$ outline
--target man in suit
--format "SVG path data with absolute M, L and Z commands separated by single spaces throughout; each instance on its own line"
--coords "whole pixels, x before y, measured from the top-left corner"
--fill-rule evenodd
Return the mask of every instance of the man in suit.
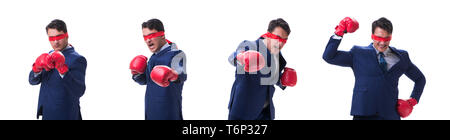
M 230 55 L 229 62 L 236 67 L 235 76 L 235 80 L 233 84 L 229 105 L 229 113 L 228 120 L 273 120 L 275 117 L 275 110 L 272 99 L 275 90 L 274 85 L 278 86 L 284 90 L 288 86 L 295 86 L 297 79 L 296 73 L 294 69 L 286 67 L 286 62 L 280 51 L 286 43 L 290 30 L 288 23 L 280 18 L 271 21 L 268 28 L 268 32 L 255 41 L 244 41 L 238 46 L 237 50 Z
M 355 120 L 398 120 L 402 117 L 407 117 L 412 111 L 414 106 L 418 103 L 424 88 L 426 82 L 425 77 L 415 64 L 411 62 L 408 52 L 389 46 L 392 35 L 393 27 L 391 22 L 387 19 L 383 17 L 377 20 L 372 23 L 372 37 L 373 43 L 367 46 L 355 46 L 349 51 L 343 51 L 337 50 L 340 43 L 345 33 L 351 33 L 356 31 L 359 26 L 358 22 L 353 18 L 345 17 L 336 28 L 335 34 L 330 38 L 323 55 L 323 59 L 330 64 L 352 68 L 355 78 L 355 87 L 354 85 L 351 113 Z M 399 78 L 404 74 L 416 83 L 409 99 L 406 100 L 398 99 L 398 84 Z
M 80 105 L 79 99 L 84 93 L 86 88 L 85 85 L 85 75 L 87 64 L 86 59 L 75 51 L 74 47 L 68 43 L 68 36 L 66 24 L 61 20 L 56 19 L 46 26 L 47 33 L 51 45 L 53 49 L 48 53 L 44 53 L 38 57 L 32 67 L 32 71 L 29 74 L 29 83 L 32 85 L 36 85 L 41 84 L 38 105 L 37 118 L 42 115 L 42 120 L 81 120 Z
M 140 85 L 146 85 L 145 104 L 145 120 L 182 120 L 182 91 L 184 83 L 187 79 L 186 68 L 186 57 L 183 51 L 179 50 L 176 46 L 176 44 L 167 40 L 165 36 L 163 23 L 158 19 L 151 19 L 142 24 L 142 31 L 144 39 L 149 50 L 153 53 L 148 61 L 146 56 L 140 55 L 136 56 L 130 63 L 130 68 L 132 75 L 132 79 Z

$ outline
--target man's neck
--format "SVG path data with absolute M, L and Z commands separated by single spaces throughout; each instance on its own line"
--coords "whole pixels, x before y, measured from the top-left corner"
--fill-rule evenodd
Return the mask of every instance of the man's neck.
M 67 45 L 69 44 L 65 45 L 66 46 L 59 51 L 61 51 L 65 50 L 69 45 Z
M 159 48 L 160 49 L 156 51 L 155 54 L 156 54 L 168 47 L 169 45 L 166 41 L 165 44 Z
M 62 51 L 66 49 L 71 47 L 68 47 L 71 45 L 69 44 L 65 45 L 61 50 L 58 51 Z M 55 51 L 55 49 L 52 50 Z
M 390 50 L 389 46 L 388 46 L 385 51 L 381 52 L 384 54 L 386 54 L 390 52 Z M 377 54 L 381 53 L 380 52 L 380 50 L 379 52 L 375 46 L 373 46 L 376 51 Z

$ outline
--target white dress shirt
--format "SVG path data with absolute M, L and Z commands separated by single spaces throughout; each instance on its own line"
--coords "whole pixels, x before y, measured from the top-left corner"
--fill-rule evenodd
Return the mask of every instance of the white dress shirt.
M 383 53 L 384 54 L 384 58 L 387 64 L 387 70 L 390 70 L 394 65 L 400 61 L 400 58 L 393 52 L 392 51 L 389 46 Z M 381 59 L 380 58 L 380 55 L 378 55 L 379 51 L 374 47 L 376 46 L 373 46 L 376 52 L 377 56 L 377 60 Z

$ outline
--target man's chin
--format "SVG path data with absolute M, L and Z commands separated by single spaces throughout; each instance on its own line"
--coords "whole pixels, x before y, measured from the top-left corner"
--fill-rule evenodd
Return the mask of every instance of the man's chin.
M 150 49 L 149 48 L 150 52 L 155 53 L 156 51 L 156 49 Z
M 60 46 L 62 47 L 54 47 L 53 49 L 56 51 L 61 51 L 66 47 Z
M 379 52 L 383 52 L 387 50 L 387 47 L 377 47 L 377 49 Z

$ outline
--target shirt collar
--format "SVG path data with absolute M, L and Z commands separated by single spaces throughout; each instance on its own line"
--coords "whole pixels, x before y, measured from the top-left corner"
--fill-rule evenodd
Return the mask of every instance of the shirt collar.
M 70 44 L 64 49 L 63 50 L 63 51 L 68 49 L 73 48 Z
M 71 48 L 73 48 L 69 43 L 68 46 L 67 46 L 62 50 L 60 51 L 62 52 Z M 51 50 L 51 52 L 54 52 L 56 50 Z
M 163 45 L 159 51 L 155 52 L 155 54 L 157 54 L 163 50 L 169 47 L 170 46 L 167 42 L 165 45 Z
M 389 46 L 387 48 L 383 53 L 385 55 L 392 52 L 391 51 L 391 50 Z M 376 46 L 372 45 L 375 50 L 377 55 L 379 54 L 379 51 L 374 47 Z

